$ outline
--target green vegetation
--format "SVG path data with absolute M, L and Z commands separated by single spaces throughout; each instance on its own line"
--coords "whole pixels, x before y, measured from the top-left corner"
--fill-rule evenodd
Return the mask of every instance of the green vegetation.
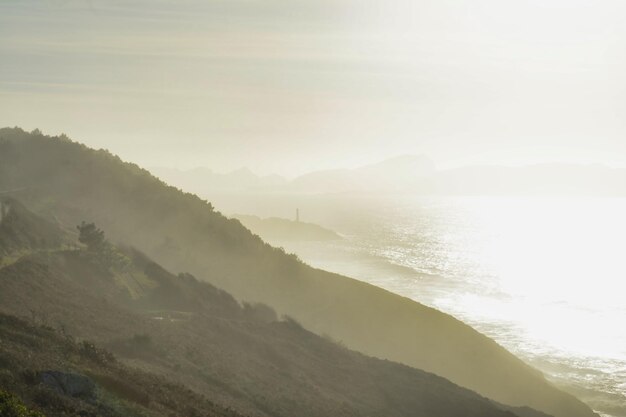
M 0 416 L 5 417 L 45 417 L 42 413 L 32 410 L 27 407 L 15 396 L 5 391 L 0 390 Z
M 41 249 L 54 248 L 66 243 L 62 238 L 59 227 L 53 223 L 47 220 L 34 215 L 26 210 L 21 203 L 13 198 L 8 197 L 0 198 L 0 259 L 3 258 L 13 256 L 17 253 L 24 253 L 34 249 Z
M 212 402 L 181 384 L 172 382 L 159 375 L 127 366 L 116 360 L 111 353 L 88 342 L 76 342 L 59 330 L 30 323 L 12 316 L 0 313 L 0 370 L 0 417 L 55 417 L 59 416 L 76 417 L 168 417 L 174 415 L 218 417 L 241 417 L 241 414 Z M 56 381 L 50 379 L 51 374 L 62 380 L 64 385 L 56 385 Z M 14 395 L 7 392 L 18 393 L 24 400 L 24 404 Z M 35 408 L 44 412 L 31 411 Z
M 96 227 L 94 223 L 86 223 L 83 221 L 77 228 L 79 232 L 79 236 L 78 240 L 82 243 L 86 245 L 88 250 L 91 252 L 97 252 L 102 251 L 106 243 L 104 232 Z
M 325 334 L 351 348 L 374 356 L 393 360 L 440 375 L 498 401 L 517 406 L 530 406 L 560 417 L 586 417 L 594 415 L 584 404 L 555 388 L 537 371 L 528 366 L 491 340 L 450 316 L 359 281 L 314 269 L 266 243 L 243 227 L 239 221 L 225 218 L 207 202 L 168 186 L 135 165 L 125 163 L 104 150 L 96 151 L 61 137 L 49 137 L 16 129 L 0 129 L 0 190 L 18 190 L 12 194 L 38 213 L 55 218 L 60 224 L 72 227 L 86 219 L 105 229 L 110 239 L 137 247 L 172 271 L 187 271 L 224 289 L 241 300 L 268 304 L 281 314 L 287 314 L 317 334 Z M 111 281 L 119 283 L 104 293 L 90 295 L 87 311 L 102 320 L 91 329 L 86 322 L 74 328 L 98 336 L 103 343 L 124 333 L 127 317 L 115 320 L 103 303 L 123 296 L 151 309 L 200 313 L 210 306 L 200 298 L 217 290 L 195 284 L 182 285 L 183 280 L 168 280 L 164 270 L 133 252 L 123 253 L 137 265 L 144 264 L 137 273 L 104 271 L 101 275 L 91 274 L 72 251 L 51 256 L 49 264 L 39 255 L 13 263 L 3 269 L 4 281 L 17 287 L 14 276 L 40 277 L 39 281 L 28 280 L 11 296 L 27 304 L 23 294 L 40 294 L 39 302 L 56 311 L 48 300 L 62 300 L 86 286 L 86 282 L 78 283 L 65 272 L 69 268 L 84 272 L 81 276 L 95 289 L 101 289 Z M 275 380 L 260 380 L 250 377 L 247 368 L 243 368 L 232 386 L 252 404 L 265 403 L 254 395 L 259 386 L 278 386 Z M 197 343 L 212 345 L 224 335 L 206 334 L 207 323 L 196 316 L 187 321 L 158 316 L 162 319 L 144 323 L 177 323 L 179 329 L 190 325 L 188 332 L 199 332 Z M 180 352 L 180 343 L 163 349 L 178 351 L 194 363 L 214 363 L 214 357 L 191 345 L 188 352 Z M 194 368 L 188 374 L 208 381 L 224 381 L 223 371 Z M 293 391 L 283 391 L 268 404 L 289 404 Z M 299 380 L 286 380 L 298 392 L 315 392 L 317 386 L 301 385 Z M 59 311 L 45 315 L 48 320 L 69 320 Z M 376 376 L 354 375 L 355 379 L 374 385 Z M 240 365 L 254 368 L 255 361 L 242 354 Z M 232 353 L 234 335 L 229 333 L 230 343 L 220 348 Z M 194 293 L 198 297 L 180 298 L 167 296 L 173 294 Z M 1 305 L 13 303 L 3 288 Z M 126 338 L 145 330 L 128 327 Z M 42 263 L 48 265 L 50 276 L 44 277 L 40 271 Z M 269 358 L 261 358 L 251 352 L 245 353 L 264 364 Z M 188 341 L 190 333 L 170 337 Z M 278 361 L 274 373 L 282 372 L 283 365 Z M 366 385 L 350 394 L 368 392 Z M 59 281 L 70 286 L 60 293 Z M 361 400 L 338 399 L 331 404 Z M 293 376 L 300 365 L 293 359 Z M 84 303 L 72 297 L 71 305 Z M 282 408 L 271 412 L 277 415 L 285 412 Z M 339 387 L 350 384 L 345 381 L 337 381 Z M 285 322 L 271 328 L 285 328 Z M 216 308 L 232 308 L 218 303 Z M 244 339 L 246 343 L 255 346 L 252 340 Z M 326 369 L 330 376 L 338 373 Z
M 105 268 L 116 268 L 122 271 L 128 264 L 129 260 L 125 256 L 106 240 L 104 231 L 100 230 L 94 223 L 87 223 L 83 221 L 76 227 L 79 233 L 78 241 L 86 246 L 87 252 L 93 261 L 98 263 Z

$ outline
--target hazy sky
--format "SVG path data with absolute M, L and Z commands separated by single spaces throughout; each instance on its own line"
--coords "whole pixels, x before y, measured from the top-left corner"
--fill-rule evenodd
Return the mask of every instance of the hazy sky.
M 318 168 L 352 166 L 406 153 L 426 153 L 442 167 L 481 162 L 512 164 L 545 161 L 576 161 L 626 165 L 626 2 L 622 0 L 384 0 L 204 0 L 62 1 L 0 0 L 0 124 L 66 134 L 91 146 L 104 147 L 142 165 L 182 167 L 207 166 L 222 171 L 247 166 L 261 173 L 274 172 L 291 175 Z

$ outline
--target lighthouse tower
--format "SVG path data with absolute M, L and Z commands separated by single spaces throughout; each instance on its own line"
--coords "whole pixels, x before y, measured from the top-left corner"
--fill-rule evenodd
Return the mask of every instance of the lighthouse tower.
M 299 210 L 297 207 L 296 212 L 296 217 L 295 221 L 298 222 L 300 222 Z

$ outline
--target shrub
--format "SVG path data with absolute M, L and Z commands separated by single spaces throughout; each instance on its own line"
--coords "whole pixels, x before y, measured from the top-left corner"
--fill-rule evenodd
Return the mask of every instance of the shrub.
M 243 305 L 243 309 L 245 316 L 251 320 L 264 323 L 270 323 L 278 321 L 278 316 L 275 311 L 275 310 L 265 304 L 259 303 L 252 303 L 252 304 L 244 302 Z
M 19 399 L 14 395 L 6 391 L 0 390 L 0 416 L 5 417 L 44 417 L 44 415 L 38 411 L 32 410 L 25 406 L 20 399 Z
M 79 345 L 79 352 L 82 356 L 87 358 L 93 361 L 101 364 L 105 364 L 115 362 L 115 358 L 113 354 L 103 349 L 99 348 L 92 343 L 84 341 Z
M 96 227 L 94 223 L 87 223 L 83 221 L 77 228 L 79 232 L 79 242 L 80 242 L 86 245 L 88 250 L 94 252 L 98 252 L 102 250 L 104 246 L 106 241 L 104 236 L 104 232 Z

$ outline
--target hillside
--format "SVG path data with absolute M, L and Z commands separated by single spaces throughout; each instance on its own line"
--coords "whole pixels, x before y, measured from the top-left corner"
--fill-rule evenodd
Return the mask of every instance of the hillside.
M 0 199 L 0 258 L 7 262 L 12 256 L 20 253 L 20 251 L 33 247 L 44 248 L 51 248 L 60 246 L 63 242 L 59 229 L 53 225 L 27 211 L 15 200 L 8 198 Z
M 187 274 L 173 275 L 135 249 L 115 247 L 105 241 L 99 247 L 44 249 L 31 245 L 27 253 L 12 264 L 0 269 L 0 311 L 31 318 L 31 324 L 0 313 L 0 388 L 15 392 L 50 415 L 70 414 L 117 415 L 189 415 L 320 416 L 337 415 L 341 416 L 514 417 L 513 413 L 438 376 L 387 361 L 366 357 L 307 331 L 291 319 L 279 319 L 270 307 L 258 305 L 239 304 L 228 294 Z M 534 416 L 528 409 L 517 416 Z M 103 256 L 114 250 L 119 257 Z M 32 217 L 24 208 L 14 210 Z
M 126 163 L 105 151 L 95 151 L 62 137 L 49 137 L 36 133 L 30 134 L 16 128 L 0 130 L 0 190 L 20 190 L 12 193 L 39 213 L 52 213 L 62 224 L 77 224 L 86 219 L 94 221 L 114 239 L 138 247 L 172 271 L 188 271 L 213 283 L 243 300 L 268 303 L 280 313 L 290 315 L 317 334 L 326 334 L 349 347 L 371 355 L 396 361 L 437 374 L 488 397 L 507 404 L 532 407 L 560 417 L 582 417 L 595 415 L 583 403 L 553 387 L 543 376 L 491 340 L 450 316 L 370 285 L 342 276 L 313 269 L 279 250 L 271 247 L 252 234 L 236 220 L 230 220 L 213 210 L 210 203 L 166 185 L 135 165 Z
M 86 341 L 76 341 L 64 333 L 46 326 L 34 324 L 0 312 L 0 414 L 4 417 L 44 417 L 38 411 L 48 417 L 63 416 L 81 416 L 125 417 L 132 416 L 168 417 L 174 415 L 217 417 L 244 417 L 235 411 L 216 404 L 182 385 L 173 383 L 161 376 L 130 367 L 118 361 L 112 354 Z M 14 414 L 23 400 L 31 411 L 23 414 Z M 3 409 L 1 401 L 5 398 L 14 404 L 11 410 Z

